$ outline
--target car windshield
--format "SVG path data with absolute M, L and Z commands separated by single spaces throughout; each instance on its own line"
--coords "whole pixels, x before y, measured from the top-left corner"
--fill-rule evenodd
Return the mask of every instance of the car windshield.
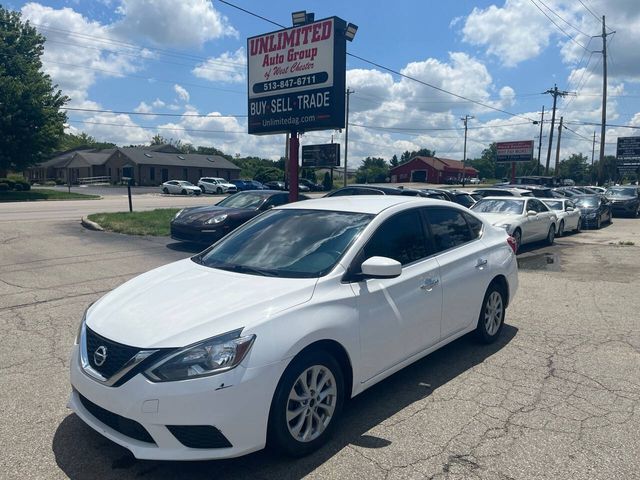
M 271 211 L 246 224 L 199 255 L 192 258 L 197 263 L 214 268 L 258 275 L 292 278 L 310 278 L 322 276 L 332 269 L 347 249 L 372 219 L 373 215 L 359 213 L 294 209 L 284 209 Z
M 595 197 L 586 197 L 575 199 L 575 203 L 580 207 L 587 207 L 594 208 L 598 207 L 600 202 L 599 198 L 594 196 Z
M 606 196 L 616 197 L 637 196 L 637 189 L 634 187 L 630 188 L 609 188 L 605 193 Z
M 466 194 L 456 194 L 456 202 L 464 206 L 468 207 L 472 206 L 475 202 L 472 197 Z
M 557 211 L 562 211 L 564 210 L 562 201 L 556 201 L 546 200 L 544 203 L 551 209 Z
M 479 213 L 492 213 L 515 214 L 523 214 L 524 200 L 510 199 L 483 199 L 471 206 L 471 209 Z
M 249 193 L 240 193 L 226 198 L 217 204 L 219 206 L 243 209 L 258 209 L 267 197 L 263 194 L 251 192 Z

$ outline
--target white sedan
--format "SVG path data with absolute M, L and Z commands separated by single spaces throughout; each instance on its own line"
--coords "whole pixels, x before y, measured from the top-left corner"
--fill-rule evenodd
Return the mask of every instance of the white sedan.
M 187 181 L 169 180 L 171 181 L 164 182 L 161 186 L 161 191 L 166 194 L 176 194 L 189 195 L 191 194 L 200 195 L 203 191 L 198 187 Z
M 536 198 L 530 197 L 485 197 L 471 207 L 472 211 L 489 221 L 492 225 L 504 228 L 515 240 L 517 246 L 516 251 L 524 244 L 544 240 L 551 246 L 555 240 L 557 217 L 543 202 Z
M 567 231 L 571 231 L 580 232 L 582 220 L 580 209 L 569 199 L 561 199 L 544 199 L 543 202 L 552 210 L 556 213 L 557 219 L 556 236 L 561 237 Z
M 343 403 L 406 366 L 473 330 L 485 344 L 497 340 L 503 329 L 506 309 L 517 290 L 518 278 L 513 239 L 463 207 L 451 202 L 404 196 L 356 196 L 308 200 L 272 209 L 248 222 L 198 255 L 144 273 L 102 297 L 85 311 L 70 362 L 72 390 L 69 405 L 81 419 L 98 432 L 131 451 L 138 459 L 193 460 L 235 457 L 262 449 L 267 443 L 292 456 L 306 455 L 324 444 L 338 424 Z

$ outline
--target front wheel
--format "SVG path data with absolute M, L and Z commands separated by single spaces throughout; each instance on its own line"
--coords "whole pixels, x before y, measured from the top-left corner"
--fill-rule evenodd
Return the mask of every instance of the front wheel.
M 600 229 L 602 225 L 601 217 L 599 215 L 596 223 L 596 229 Z
M 488 289 L 483 300 L 482 308 L 480 313 L 476 330 L 476 334 L 482 342 L 488 344 L 494 342 L 499 336 L 504 324 L 505 310 L 505 300 L 503 291 L 495 284 L 491 284 Z
M 217 195 L 218 194 L 222 194 L 222 188 L 218 187 L 216 190 Z
M 560 237 L 562 237 L 564 233 L 564 220 L 562 220 L 559 225 L 558 230 L 557 236 Z
M 295 359 L 286 370 L 279 383 L 271 405 L 268 434 L 268 444 L 281 452 L 294 457 L 301 457 L 314 451 L 326 443 L 335 428 L 344 400 L 344 377 L 341 367 L 333 356 L 323 350 L 312 350 Z
M 582 228 L 582 217 L 579 217 L 577 223 L 575 231 L 576 233 L 580 233 Z
M 520 230 L 516 229 L 513 234 L 513 237 L 515 241 L 515 253 L 517 254 L 519 250 L 521 245 L 522 235 Z
M 552 224 L 549 229 L 548 234 L 546 238 L 546 241 L 547 245 L 553 245 L 555 237 L 555 228 L 553 224 Z

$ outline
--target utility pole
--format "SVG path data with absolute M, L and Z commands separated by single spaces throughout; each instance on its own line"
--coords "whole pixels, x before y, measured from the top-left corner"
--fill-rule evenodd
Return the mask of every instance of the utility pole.
M 347 87 L 346 94 L 346 109 L 345 132 L 345 143 L 344 166 L 344 181 L 343 186 L 346 187 L 347 185 L 347 169 L 348 147 L 348 143 L 349 121 L 349 102 L 350 94 L 355 93 Z
M 564 91 L 559 91 L 556 84 L 554 88 L 548 90 L 543 93 L 550 93 L 553 97 L 553 105 L 551 125 L 549 137 L 549 141 L 548 148 L 545 171 L 545 175 L 549 175 L 549 166 L 550 162 L 552 145 L 553 137 L 553 133 L 555 125 L 555 117 L 557 100 L 557 96 L 564 97 L 570 94 L 570 92 Z
M 538 148 L 538 155 L 537 160 L 536 175 L 540 176 L 540 171 L 541 163 L 540 165 L 541 154 L 541 150 L 542 134 L 543 130 L 544 114 L 544 106 L 543 104 L 542 111 L 542 112 L 540 124 L 539 143 Z
M 563 116 L 561 116 L 560 121 L 558 128 L 558 136 L 556 152 L 556 171 L 558 166 L 560 159 L 559 161 L 560 152 L 561 140 L 561 136 L 563 125 Z
M 463 188 L 466 182 L 466 156 L 467 136 L 467 132 L 468 128 L 467 125 L 469 119 L 473 119 L 474 117 L 467 114 L 464 118 L 461 118 L 464 124 L 464 138 L 463 161 L 463 166 L 462 183 Z
M 603 54 L 603 86 L 601 128 L 600 148 L 599 157 L 599 167 L 598 169 L 601 173 L 604 165 L 606 128 L 606 114 L 607 92 L 607 50 L 606 48 L 607 36 L 616 33 L 615 30 L 607 34 L 606 29 L 605 17 L 603 14 L 602 19 L 602 33 L 603 49 L 601 53 Z
M 594 129 L 593 135 L 592 150 L 591 165 L 591 169 L 590 176 L 592 182 L 594 179 L 594 162 L 595 150 L 596 136 L 596 132 Z

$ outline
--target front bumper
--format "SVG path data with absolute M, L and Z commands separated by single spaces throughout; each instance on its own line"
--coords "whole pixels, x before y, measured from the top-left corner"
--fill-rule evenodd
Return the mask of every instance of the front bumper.
M 231 231 L 230 226 L 218 226 L 212 225 L 202 229 L 193 227 L 187 224 L 179 224 L 172 223 L 170 237 L 175 240 L 210 245 L 214 243 Z
M 612 202 L 610 206 L 611 206 L 611 210 L 613 215 L 635 215 L 638 210 L 638 203 L 633 202 L 623 203 L 618 203 Z
M 83 372 L 78 359 L 79 347 L 74 346 L 71 363 L 71 383 L 73 388 L 68 405 L 85 423 L 109 439 L 129 450 L 139 459 L 170 460 L 197 460 L 231 458 L 247 454 L 264 448 L 270 407 L 274 391 L 285 365 L 281 362 L 258 368 L 246 368 L 242 366 L 222 374 L 196 379 L 174 382 L 153 383 L 140 374 L 119 387 L 108 387 L 89 377 Z M 179 433 L 181 426 L 215 427 L 231 446 L 216 448 L 195 448 L 186 446 L 178 438 L 189 444 Z M 123 428 L 118 427 L 118 422 L 109 421 L 107 414 L 118 417 Z M 145 442 L 144 430 L 149 434 Z
M 583 228 L 593 228 L 597 227 L 598 219 L 599 218 L 600 218 L 602 223 L 601 215 L 597 213 L 594 217 L 590 218 L 589 217 L 590 214 L 583 214 L 582 217 L 582 224 L 581 224 Z

